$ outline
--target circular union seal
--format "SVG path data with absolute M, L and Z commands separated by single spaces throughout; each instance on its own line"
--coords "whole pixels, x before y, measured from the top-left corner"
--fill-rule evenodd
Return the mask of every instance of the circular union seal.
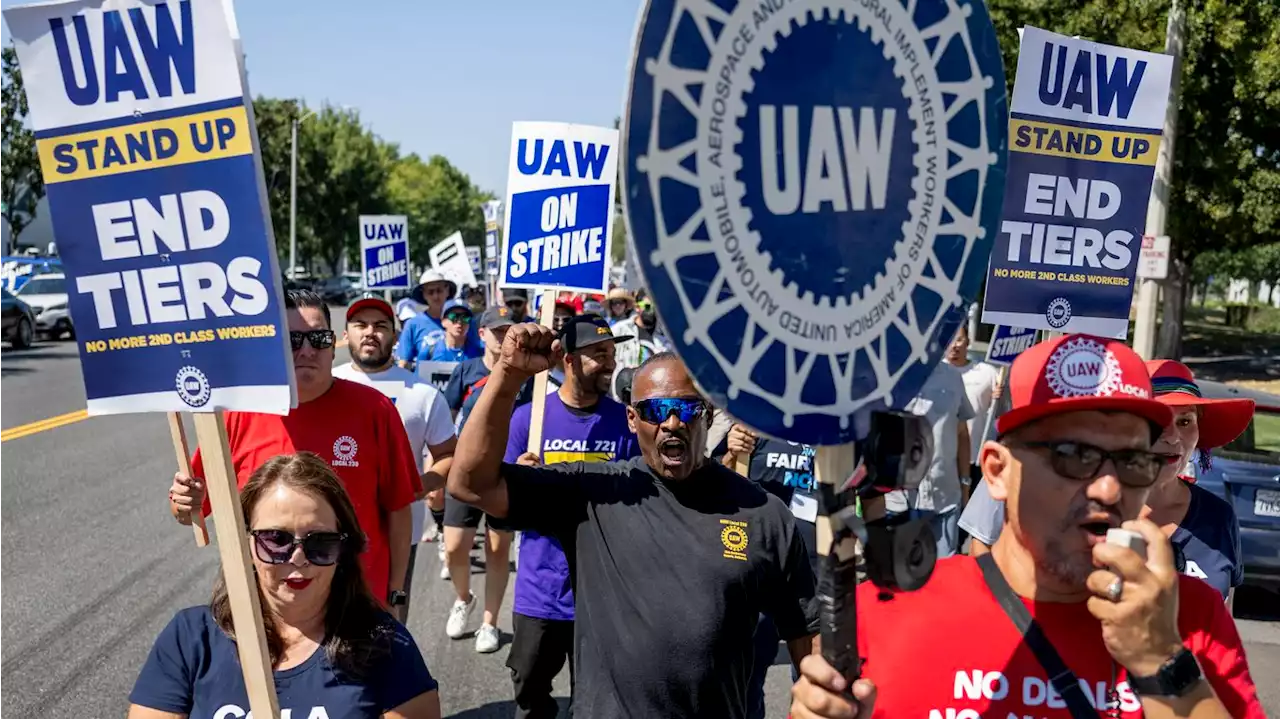
M 1069 323 L 1072 313 L 1070 302 L 1065 298 L 1061 297 L 1057 297 L 1050 302 L 1046 311 L 1046 319 L 1049 325 L 1055 329 L 1064 327 Z
M 688 0 L 649 0 L 639 31 L 623 135 L 627 160 L 623 191 L 637 263 L 680 355 L 711 400 L 771 436 L 813 444 L 839 444 L 857 439 L 852 418 L 862 410 L 906 404 L 932 372 L 982 280 L 1003 193 L 1006 138 L 1004 77 L 993 29 L 982 3 L 965 0 L 768 0 L 713 4 Z
M 205 374 L 195 366 L 184 366 L 178 370 L 175 380 L 175 386 L 178 394 L 184 403 L 194 408 L 203 407 L 211 399 L 211 386 Z
M 741 553 L 746 549 L 748 542 L 748 538 L 745 532 L 742 528 L 730 525 L 725 527 L 722 531 L 721 538 L 723 544 L 727 550 Z
M 1052 391 L 1059 397 L 1110 396 L 1120 389 L 1122 377 L 1122 371 L 1117 358 L 1100 343 L 1084 338 L 1064 342 L 1053 352 L 1046 367 L 1046 379 Z
M 352 461 L 358 450 L 358 445 L 354 438 L 347 435 L 343 435 L 336 440 L 333 446 L 333 453 L 336 459 L 343 461 Z

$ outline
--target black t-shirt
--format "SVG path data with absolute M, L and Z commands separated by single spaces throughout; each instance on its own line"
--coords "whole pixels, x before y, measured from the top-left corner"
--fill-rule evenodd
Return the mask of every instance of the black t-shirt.
M 749 479 L 777 497 L 790 508 L 795 516 L 797 529 L 806 546 L 812 573 L 817 577 L 819 561 L 816 549 L 816 525 L 812 517 L 816 515 L 817 499 L 814 489 L 813 461 L 815 456 L 815 448 L 809 445 L 758 436 L 749 460 L 748 469 Z M 727 435 L 714 450 L 712 456 L 718 460 L 727 453 Z
M 591 717 L 745 717 L 755 627 L 761 612 L 772 617 L 784 641 L 817 633 L 818 618 L 813 575 L 790 511 L 780 500 L 729 470 L 709 461 L 683 482 L 669 482 L 654 475 L 640 456 L 627 462 L 573 463 L 535 467 L 503 464 L 509 497 L 508 522 L 514 527 L 558 536 L 566 547 L 576 599 L 574 712 Z

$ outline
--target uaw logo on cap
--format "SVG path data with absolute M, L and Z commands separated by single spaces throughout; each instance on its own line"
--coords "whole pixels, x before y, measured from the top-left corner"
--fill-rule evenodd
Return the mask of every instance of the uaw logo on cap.
M 637 40 L 624 138 L 627 165 L 623 183 L 635 257 L 678 350 L 704 391 L 767 434 L 807 443 L 834 444 L 856 439 L 849 419 L 863 407 L 904 404 L 926 380 L 981 282 L 1003 195 L 1006 129 L 1004 76 L 998 47 L 983 3 L 963 0 L 775 0 L 711 3 L 688 0 L 649 0 Z
M 183 366 L 177 373 L 175 381 L 176 390 L 183 402 L 194 408 L 200 408 L 207 404 L 211 397 L 211 387 L 209 381 L 204 373 L 194 366 Z
M 1115 353 L 1096 340 L 1081 337 L 1063 342 L 1051 355 L 1045 369 L 1045 377 L 1052 392 L 1062 398 L 1097 396 L 1111 396 L 1118 393 L 1145 398 L 1149 398 L 1149 392 L 1143 388 L 1125 382 L 1122 366 Z

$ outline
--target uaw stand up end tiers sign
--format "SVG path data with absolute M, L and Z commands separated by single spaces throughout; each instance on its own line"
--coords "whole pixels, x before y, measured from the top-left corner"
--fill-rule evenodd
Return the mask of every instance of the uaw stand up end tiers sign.
M 872 0 L 740 2 L 727 11 L 712 3 L 651 0 L 640 25 L 626 113 L 624 195 L 637 262 L 679 353 L 712 401 L 768 435 L 821 446 L 857 440 L 855 417 L 873 408 L 904 406 L 926 380 L 975 296 L 985 268 L 1003 190 L 1007 116 L 1000 53 L 981 2 Z

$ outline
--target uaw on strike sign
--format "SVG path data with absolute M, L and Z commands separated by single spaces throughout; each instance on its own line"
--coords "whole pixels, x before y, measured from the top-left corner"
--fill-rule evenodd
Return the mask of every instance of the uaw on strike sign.
M 500 286 L 531 289 L 554 288 L 596 293 L 607 291 L 618 157 L 618 132 L 612 129 L 563 123 L 515 122 L 513 127 L 505 221 L 505 250 L 501 267 Z
M 637 263 L 679 354 L 712 401 L 768 435 L 822 446 L 857 440 L 853 416 L 865 409 L 904 406 L 925 382 L 978 289 L 999 212 L 1006 138 L 1005 86 L 999 51 L 983 3 L 962 1 L 780 0 L 720 3 L 650 0 L 639 29 L 624 131 L 626 162 L 624 196 Z
M 275 255 L 237 54 L 221 1 L 121 2 L 73 2 L 15 7 L 4 10 L 22 68 L 56 238 L 68 279 L 69 307 L 76 329 L 90 414 L 228 409 L 284 413 L 296 402 Z
M 407 289 L 411 286 L 408 256 L 408 232 L 406 216 L 373 215 L 361 215 L 359 218 L 363 284 L 366 289 Z
M 1003 216 L 992 252 L 982 319 L 986 323 L 1123 338 L 1127 336 L 1131 299 L 1165 114 L 1172 69 L 1172 57 L 1094 43 L 1027 27 L 1022 36 L 1010 123 L 1011 147 Z

